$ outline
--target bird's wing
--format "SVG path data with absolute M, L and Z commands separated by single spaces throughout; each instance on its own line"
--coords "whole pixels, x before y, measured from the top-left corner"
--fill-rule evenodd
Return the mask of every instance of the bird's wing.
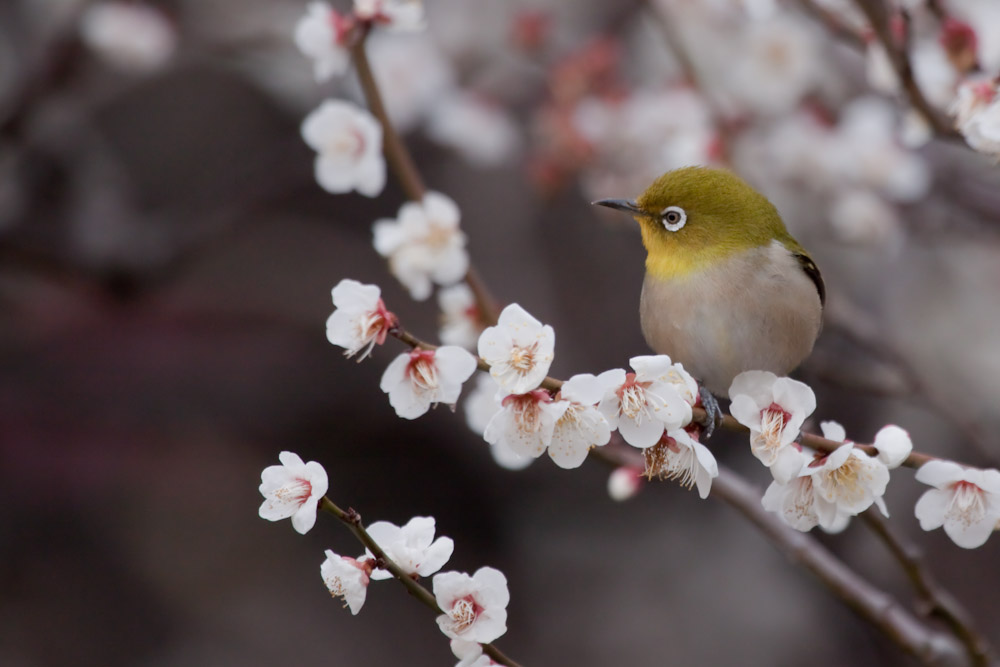
M 826 294 L 825 285 L 820 272 L 816 264 L 808 255 L 801 253 L 794 253 L 793 255 L 802 269 L 815 285 L 822 305 L 825 305 Z

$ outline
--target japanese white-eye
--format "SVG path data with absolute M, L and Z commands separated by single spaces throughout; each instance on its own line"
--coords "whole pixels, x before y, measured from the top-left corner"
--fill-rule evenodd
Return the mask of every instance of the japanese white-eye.
M 765 370 L 784 376 L 809 355 L 820 330 L 825 291 L 820 272 L 806 250 L 788 232 L 775 207 L 765 197 L 731 172 L 703 167 L 687 167 L 664 173 L 635 200 L 605 199 L 593 203 L 630 212 L 640 224 L 642 240 L 647 251 L 646 270 L 640 301 L 641 328 L 647 342 L 656 353 L 666 354 L 683 366 L 713 394 L 726 397 L 733 378 L 745 370 Z

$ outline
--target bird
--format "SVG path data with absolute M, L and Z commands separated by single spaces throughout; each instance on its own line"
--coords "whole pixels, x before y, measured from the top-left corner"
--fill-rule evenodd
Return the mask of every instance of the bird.
M 784 377 L 809 356 L 820 332 L 826 292 L 820 270 L 808 252 L 789 234 L 775 206 L 745 181 L 728 170 L 693 165 L 669 171 L 658 178 L 636 199 L 602 199 L 591 203 L 631 213 L 640 226 L 641 238 L 647 253 L 640 303 L 640 326 L 649 348 L 681 364 L 699 383 L 702 401 L 709 414 L 706 437 L 722 416 L 714 396 L 727 397 L 733 378 L 745 370 L 764 370 Z

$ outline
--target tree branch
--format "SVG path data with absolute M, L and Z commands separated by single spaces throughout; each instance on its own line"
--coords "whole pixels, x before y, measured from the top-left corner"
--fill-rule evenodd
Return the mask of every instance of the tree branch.
M 859 515 L 864 522 L 887 547 L 907 575 L 930 614 L 939 617 L 965 646 L 972 664 L 978 667 L 997 664 L 995 650 L 986 639 L 973 626 L 971 616 L 955 598 L 938 584 L 924 564 L 920 553 L 914 544 L 906 542 L 892 531 L 885 519 L 872 508 Z
M 379 563 L 379 567 L 387 570 L 419 601 L 439 616 L 445 613 L 438 605 L 435 596 L 396 564 L 375 541 L 366 530 L 362 522 L 360 514 L 353 509 L 343 510 L 325 496 L 320 500 L 320 509 L 334 516 L 347 526 L 355 536 L 373 555 Z M 510 667 L 520 667 L 520 665 L 507 656 L 492 644 L 482 643 L 483 652 L 498 663 Z

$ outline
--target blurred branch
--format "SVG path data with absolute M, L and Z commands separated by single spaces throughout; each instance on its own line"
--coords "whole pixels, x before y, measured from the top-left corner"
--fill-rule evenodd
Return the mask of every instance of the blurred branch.
M 350 48 L 360 83 L 370 110 L 379 121 L 383 129 L 383 143 L 385 156 L 408 198 L 419 203 L 427 190 L 413 159 L 390 119 L 369 62 L 365 48 L 365 43 L 367 36 L 367 27 L 364 27 Z M 475 297 L 483 322 L 488 326 L 496 323 L 499 312 L 499 307 L 476 270 L 470 263 L 465 279 Z
M 353 509 L 343 510 L 325 496 L 320 500 L 320 509 L 331 514 L 344 523 L 361 543 L 373 554 L 380 569 L 386 569 L 419 601 L 439 616 L 445 613 L 437 604 L 435 596 L 389 558 L 383 550 L 365 529 L 360 514 Z M 496 662 L 509 667 L 520 667 L 518 663 L 508 657 L 491 643 L 482 643 L 483 652 Z
M 862 37 L 849 28 L 834 15 L 819 5 L 813 0 L 799 0 L 799 3 L 805 11 L 825 26 L 828 32 L 841 41 L 859 50 L 863 50 L 864 44 Z
M 928 627 L 889 595 L 866 581 L 813 538 L 784 524 L 778 516 L 765 510 L 760 503 L 760 491 L 732 471 L 720 466 L 719 475 L 713 480 L 711 497 L 718 498 L 735 509 L 759 529 L 783 553 L 792 561 L 808 570 L 847 605 L 877 628 L 907 653 L 929 665 L 962 664 L 962 650 L 952 638 Z M 616 467 L 629 466 L 639 469 L 644 467 L 643 455 L 632 447 L 608 445 L 590 450 L 593 456 Z
M 906 542 L 892 531 L 883 517 L 872 508 L 859 515 L 864 522 L 887 547 L 913 585 L 930 615 L 939 617 L 965 646 L 972 664 L 978 667 L 984 667 L 997 664 L 995 651 L 986 639 L 973 626 L 970 615 L 953 596 L 939 585 L 925 566 L 918 549 L 913 544 Z
M 885 4 L 880 0 L 854 0 L 857 6 L 867 18 L 876 36 L 887 55 L 899 81 L 911 105 L 923 116 L 938 135 L 944 138 L 961 140 L 961 136 L 951 126 L 929 103 L 916 82 L 907 50 L 910 30 L 908 13 L 903 12 L 904 28 L 904 41 L 898 48 L 893 38 L 889 14 Z

